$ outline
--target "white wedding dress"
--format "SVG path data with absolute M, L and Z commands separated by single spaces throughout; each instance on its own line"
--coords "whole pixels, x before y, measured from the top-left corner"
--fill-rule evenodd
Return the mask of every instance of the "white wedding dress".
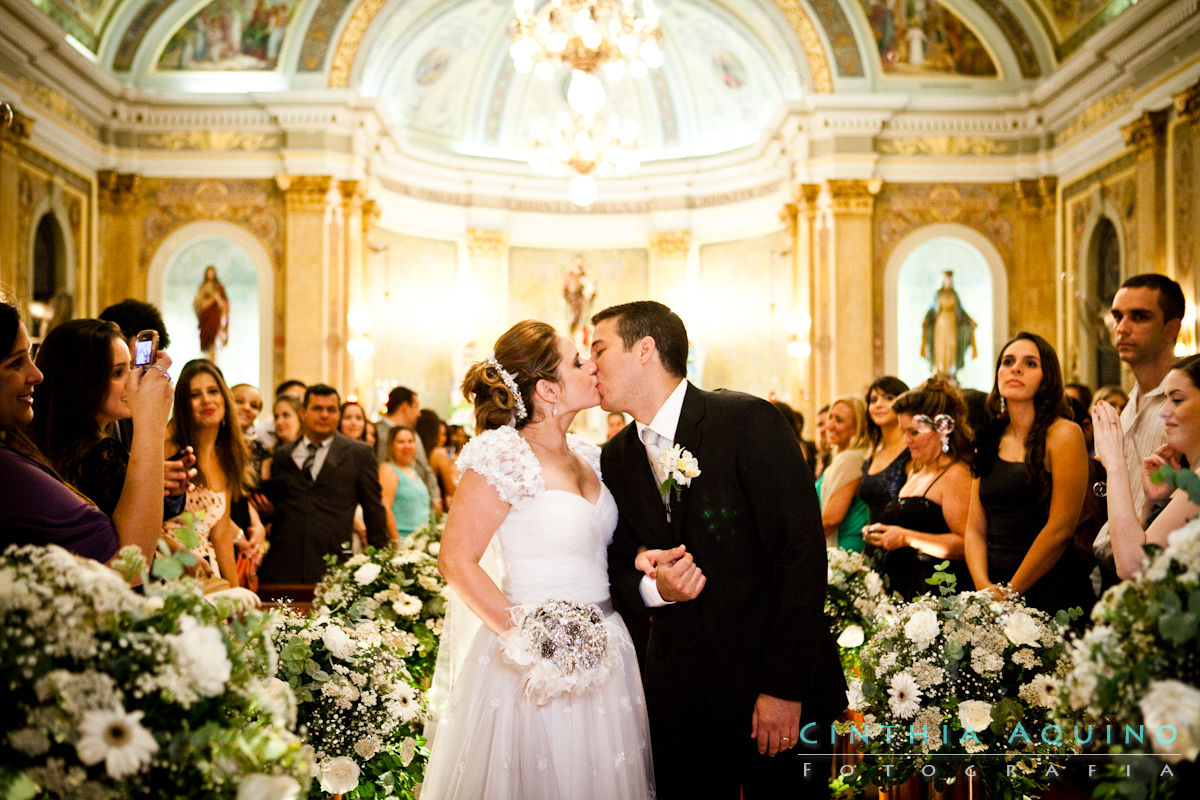
M 430 760 L 421 792 L 421 800 L 609 800 L 654 798 L 653 772 L 644 696 L 632 643 L 624 626 L 611 608 L 606 554 L 617 520 L 617 505 L 604 485 L 595 504 L 571 492 L 545 489 L 539 463 L 526 442 L 513 428 L 506 427 L 481 433 L 464 448 L 458 463 L 463 472 L 471 468 L 485 478 L 512 507 L 492 540 L 498 546 L 502 592 L 516 604 L 555 598 L 599 605 L 619 630 L 607 646 L 619 648 L 620 663 L 603 684 L 583 694 L 560 695 L 539 706 L 527 697 L 521 685 L 522 673 L 500 655 L 498 635 L 480 624 L 459 664 L 440 655 L 434 678 Z M 599 448 L 571 434 L 568 446 L 600 475 Z M 455 645 L 443 639 L 443 653 L 453 653 Z M 449 614 L 471 612 L 457 606 Z M 447 632 L 456 624 L 448 618 Z

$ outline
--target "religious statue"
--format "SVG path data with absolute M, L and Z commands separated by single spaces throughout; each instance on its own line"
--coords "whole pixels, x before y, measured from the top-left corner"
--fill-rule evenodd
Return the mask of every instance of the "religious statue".
M 587 323 L 591 316 L 590 311 L 597 289 L 595 281 L 588 276 L 582 254 L 577 254 L 565 276 L 563 285 L 562 294 L 567 306 L 568 335 L 584 353 L 590 346 L 590 330 Z
M 222 346 L 228 345 L 229 327 L 229 301 L 224 287 L 219 280 L 214 266 L 210 265 L 205 270 L 204 279 L 197 290 L 192 304 L 197 318 L 200 347 L 206 358 L 215 363 L 218 343 Z
M 962 369 L 966 361 L 966 354 L 969 346 L 972 359 L 978 356 L 974 332 L 977 324 L 966 312 L 953 285 L 953 271 L 947 270 L 923 321 L 920 355 L 928 361 L 934 374 L 954 379 L 958 370 Z

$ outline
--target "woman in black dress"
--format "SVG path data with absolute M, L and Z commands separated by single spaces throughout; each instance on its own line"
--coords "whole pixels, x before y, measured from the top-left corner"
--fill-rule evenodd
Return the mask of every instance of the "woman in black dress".
M 963 541 L 969 506 L 971 482 L 970 466 L 972 450 L 966 407 L 959 391 L 942 380 L 932 379 L 920 387 L 900 395 L 892 406 L 912 460 L 913 470 L 896 498 L 885 506 L 878 521 L 868 526 L 864 534 L 865 542 L 883 552 L 880 567 L 888 578 L 890 588 L 909 600 L 932 589 L 925 581 L 934 574 L 936 564 L 948 559 L 952 563 L 948 571 L 956 576 L 959 590 L 970 589 L 972 585 L 965 563 Z
M 888 503 L 895 499 L 908 478 L 910 453 L 899 427 L 893 404 L 897 397 L 908 391 L 908 385 L 896 377 L 886 376 L 874 380 L 866 393 L 868 454 L 862 468 L 862 477 L 857 493 L 870 510 L 870 520 L 876 521 Z
M 1050 613 L 1079 605 L 1087 612 L 1093 600 L 1089 582 L 1068 553 L 1086 490 L 1088 455 L 1080 427 L 1069 419 L 1058 358 L 1050 344 L 1036 334 L 1021 332 L 1004 345 L 996 366 L 995 384 L 987 403 L 995 419 L 981 430 L 977 443 L 972 498 L 965 537 L 966 560 L 977 589 L 991 591 L 997 598 L 1012 592 L 1024 597 L 1027 604 Z

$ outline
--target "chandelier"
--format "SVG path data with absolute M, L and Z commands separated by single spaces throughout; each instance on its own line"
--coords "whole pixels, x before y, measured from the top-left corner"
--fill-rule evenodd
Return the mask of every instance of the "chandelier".
M 552 123 L 546 116 L 534 120 L 532 128 L 534 144 L 529 162 L 537 171 L 559 177 L 575 172 L 568 192 L 572 202 L 582 207 L 591 206 L 599 192 L 595 178 L 629 174 L 640 165 L 636 150 L 636 128 L 631 120 L 622 120 L 618 114 L 611 112 L 605 119 L 592 115 L 569 115 L 563 112 Z
M 659 44 L 662 33 L 658 23 L 660 11 L 652 0 L 548 0 L 535 12 L 536 0 L 513 0 L 515 18 L 510 27 L 512 42 L 509 51 L 517 71 L 526 73 L 537 68 L 538 77 L 548 78 L 559 65 L 579 72 L 593 74 L 600 68 L 609 80 L 620 80 L 627 73 L 635 78 L 643 77 L 649 68 L 659 68 L 664 60 Z M 641 8 L 640 16 L 634 9 L 638 4 Z

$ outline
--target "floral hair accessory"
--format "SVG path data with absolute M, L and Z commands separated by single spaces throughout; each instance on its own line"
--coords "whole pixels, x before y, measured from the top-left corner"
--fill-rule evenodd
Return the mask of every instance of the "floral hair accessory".
M 921 432 L 936 432 L 944 436 L 950 434 L 955 428 L 955 422 L 952 417 L 946 414 L 939 414 L 932 418 L 924 414 L 920 414 L 913 417 L 914 424 L 918 427 Z
M 514 416 L 517 421 L 527 418 L 528 414 L 518 386 L 514 376 L 503 367 L 493 356 L 489 356 L 483 363 L 495 369 L 510 392 L 514 399 Z

